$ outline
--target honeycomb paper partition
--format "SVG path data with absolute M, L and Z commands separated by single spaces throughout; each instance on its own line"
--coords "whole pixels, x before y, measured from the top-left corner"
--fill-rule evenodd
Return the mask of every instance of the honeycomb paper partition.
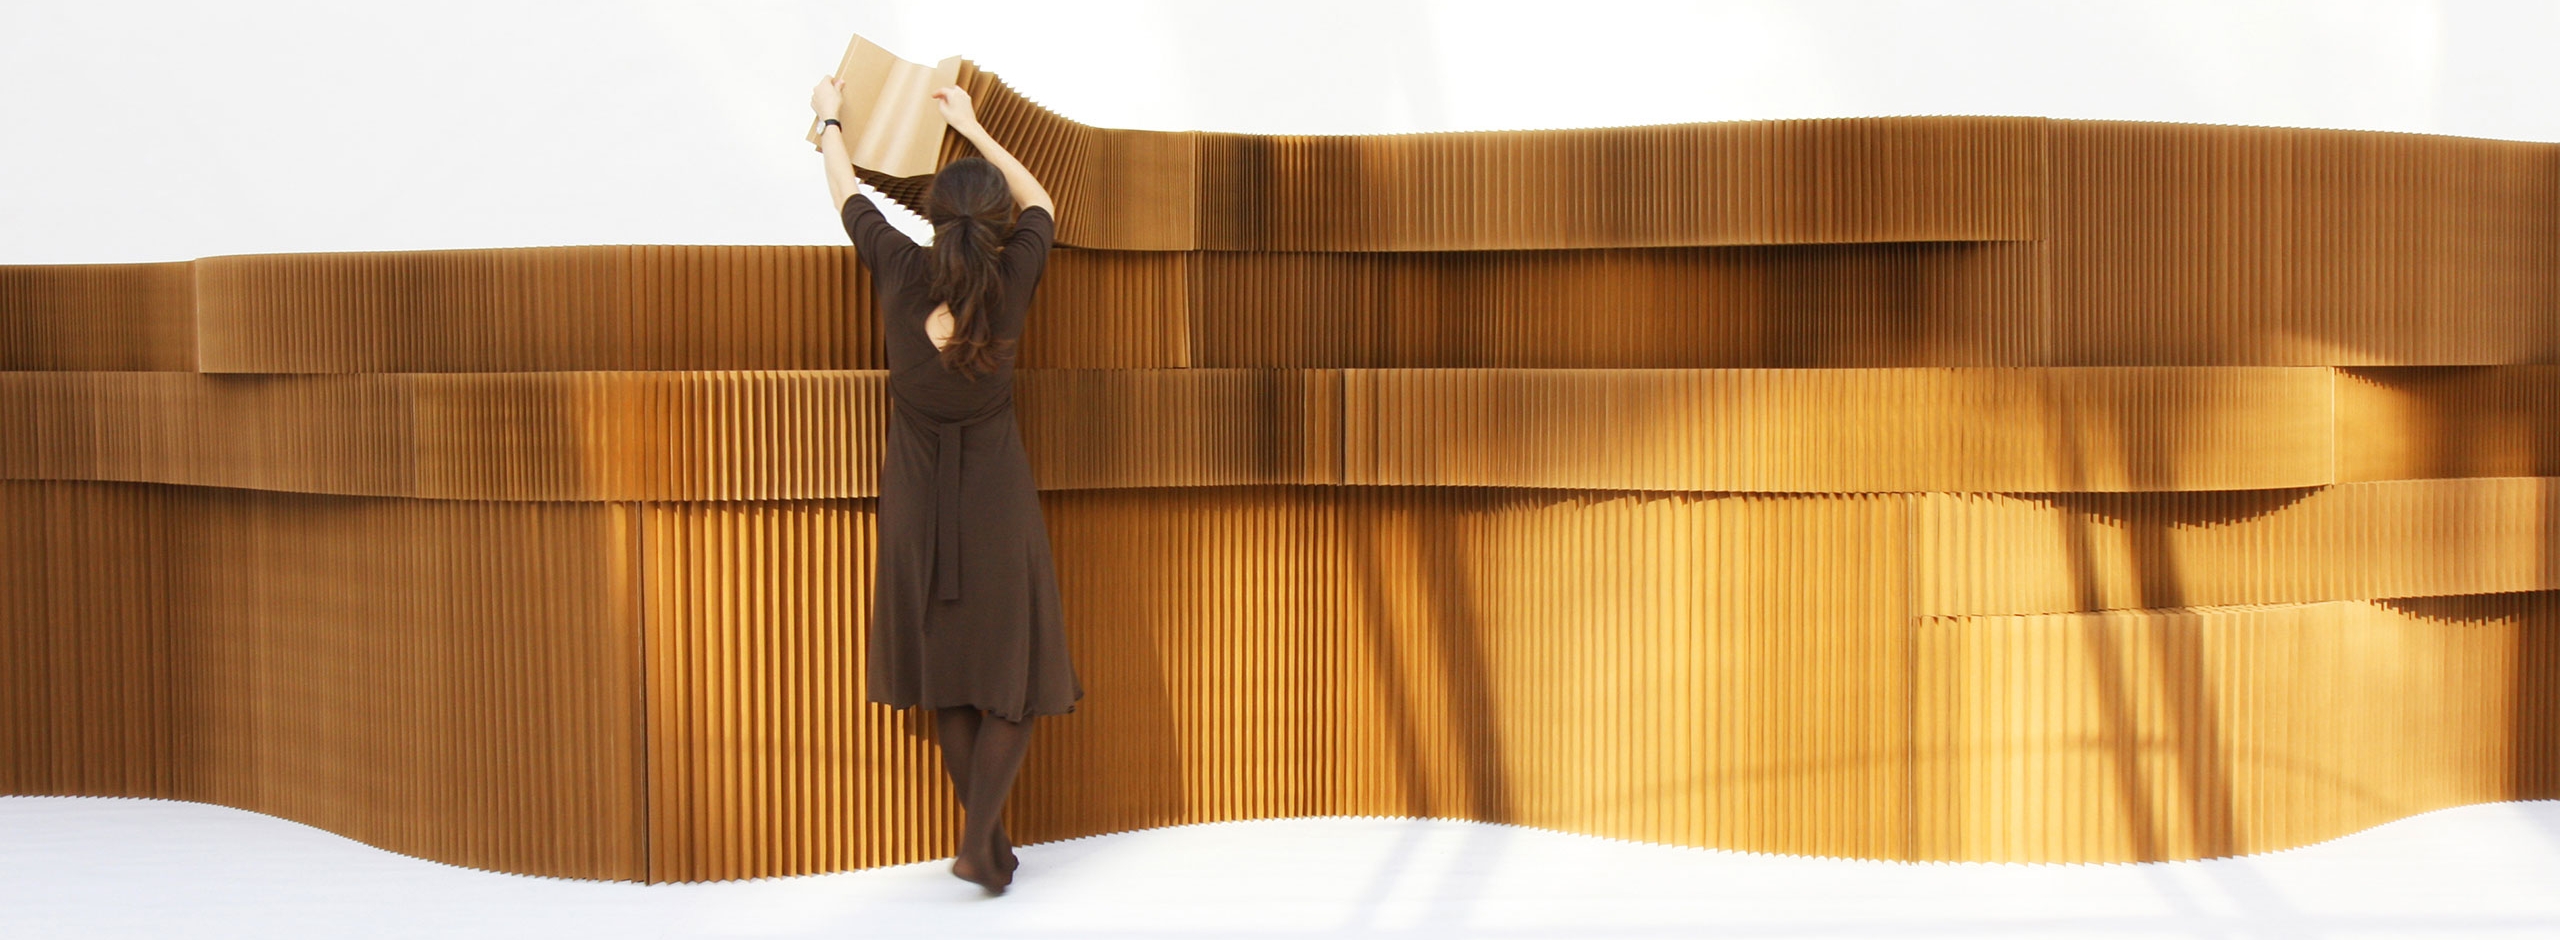
M 2391 134 L 2006 118 L 1891 118 L 1380 137 L 1286 137 L 1093 129 L 1049 113 L 968 62 L 945 63 L 1059 199 L 1061 238 L 1035 302 L 1018 393 L 1087 699 L 1038 733 L 1009 820 L 1024 842 L 1210 820 L 1344 814 L 1477 819 L 1664 843 L 1870 859 L 2092 861 L 2210 857 L 2302 845 L 2440 806 L 2560 794 L 2560 145 Z M 883 362 L 867 276 L 844 246 L 595 246 L 217 257 L 177 263 L 0 268 L 0 793 L 166 796 L 272 812 L 403 853 L 508 872 L 653 881 L 743 879 L 947 856 L 956 825 L 927 724 L 863 702 Z M 865 177 L 908 202 L 962 145 L 905 86 L 934 74 L 857 42 L 845 61 Z
M 955 81 L 963 60 L 955 56 L 929 67 L 907 62 L 857 35 L 851 42 L 835 76 L 845 84 L 837 117 L 852 143 L 850 158 L 859 164 L 885 172 L 910 175 L 929 174 L 936 170 L 939 144 L 947 126 L 935 107 L 915 108 L 908 105 Z M 819 143 L 822 121 L 813 117 L 806 138 L 813 146 Z

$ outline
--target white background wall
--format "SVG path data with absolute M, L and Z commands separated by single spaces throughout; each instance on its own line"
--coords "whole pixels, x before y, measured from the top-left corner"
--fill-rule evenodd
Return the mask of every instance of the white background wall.
M 916 61 L 963 53 L 1067 116 L 1097 125 L 1287 133 L 1367 133 L 1838 116 L 1957 113 L 2303 125 L 2560 141 L 2560 0 L 1730 0 L 1726 2 L 1335 0 L 1235 3 L 1212 0 L 874 0 L 870 2 L 561 2 L 554 0 L 120 2 L 109 0 L 0 0 L 0 264 L 159 260 L 232 253 L 609 243 L 840 243 L 805 130 L 807 89 L 857 31 Z

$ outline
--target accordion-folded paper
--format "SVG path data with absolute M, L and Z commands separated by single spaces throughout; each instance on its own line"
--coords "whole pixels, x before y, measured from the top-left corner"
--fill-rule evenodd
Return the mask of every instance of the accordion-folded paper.
M 953 82 L 1058 199 L 1059 237 L 1031 312 L 1016 392 L 1086 697 L 1075 716 L 1043 723 L 1007 820 L 1023 843 L 1200 821 L 1315 815 L 1467 818 L 1682 845 L 1879 859 L 2097 862 L 2223 856 L 2299 846 L 2444 805 L 2560 796 L 2560 145 L 2406 134 L 1990 117 L 1836 119 L 1518 132 L 1319 137 L 1098 129 L 1049 112 L 972 63 L 908 64 L 857 37 L 840 65 L 853 158 L 866 178 L 914 206 L 939 164 L 967 153 L 923 95 Z M 760 878 L 948 856 L 958 816 L 924 725 L 863 701 L 885 378 L 871 284 L 847 246 L 594 246 L 214 257 L 166 264 L 0 266 L 0 792 L 162 796 L 266 811 L 408 854 L 506 872 L 649 881 Z

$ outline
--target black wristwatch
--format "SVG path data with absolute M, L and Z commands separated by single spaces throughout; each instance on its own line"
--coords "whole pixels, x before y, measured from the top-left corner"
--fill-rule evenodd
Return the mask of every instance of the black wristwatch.
M 832 126 L 842 130 L 841 122 L 835 118 L 827 118 L 822 121 L 822 132 L 824 126 Z

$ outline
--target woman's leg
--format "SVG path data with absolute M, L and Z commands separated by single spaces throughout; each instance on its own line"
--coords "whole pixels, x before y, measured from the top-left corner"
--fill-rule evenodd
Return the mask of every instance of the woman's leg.
M 1010 882 L 1010 872 L 998 871 L 992 849 L 996 833 L 1000 830 L 1002 809 L 1024 757 L 1033 719 L 1029 716 L 1017 722 L 990 715 L 982 717 L 975 734 L 968 789 L 964 805 L 965 817 L 960 858 L 955 860 L 955 873 L 994 888 Z M 969 876 L 971 871 L 988 875 L 983 878 Z
M 953 783 L 956 801 L 965 807 L 969 796 L 970 765 L 973 759 L 974 745 L 983 714 L 973 706 L 952 706 L 936 709 L 937 735 L 946 772 Z M 993 836 L 993 852 L 997 866 L 1008 874 L 1018 866 L 1018 860 L 999 821 Z
M 945 769 L 952 782 L 958 799 L 966 802 L 968 770 L 981 713 L 975 707 L 953 706 L 936 709 L 936 730 Z

